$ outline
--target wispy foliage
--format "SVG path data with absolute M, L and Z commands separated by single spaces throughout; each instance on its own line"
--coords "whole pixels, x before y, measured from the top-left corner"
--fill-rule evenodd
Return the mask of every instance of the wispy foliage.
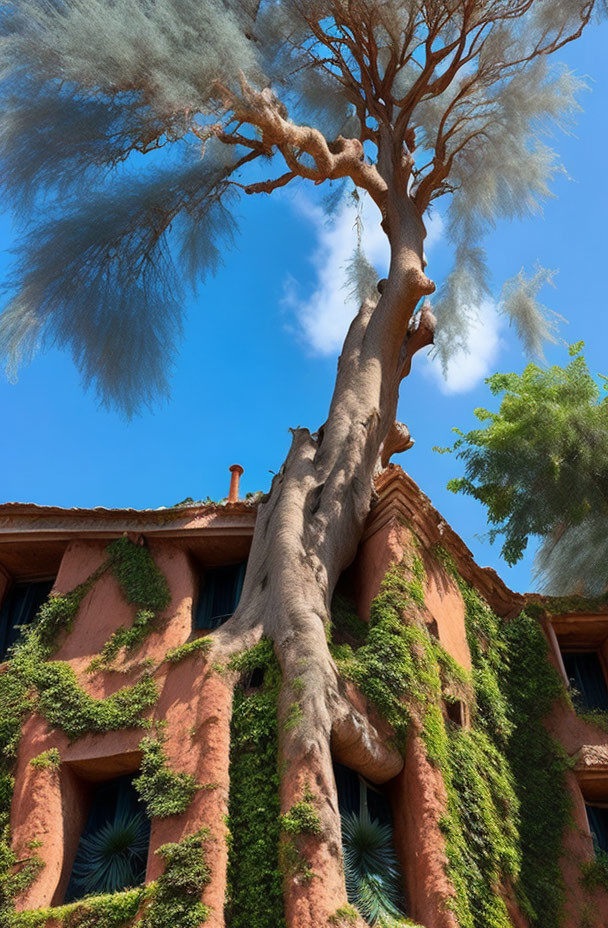
M 75 199 L 58 214 L 36 225 L 21 245 L 15 272 L 16 292 L 0 319 L 0 342 L 12 368 L 35 349 L 40 341 L 68 348 L 86 383 L 95 383 L 101 396 L 131 414 L 139 403 L 167 390 L 166 374 L 181 326 L 182 286 L 167 239 L 172 226 L 181 245 L 186 267 L 192 276 L 215 268 L 221 259 L 217 234 L 231 236 L 234 220 L 225 205 L 221 182 L 227 167 L 220 162 L 206 161 L 156 172 L 155 177 L 126 177 L 111 190 L 102 189 L 81 200 Z
M 528 356 L 543 359 L 544 355 L 543 348 L 546 342 L 557 343 L 556 333 L 561 317 L 541 304 L 537 298 L 539 292 L 545 284 L 553 285 L 553 278 L 557 272 L 538 266 L 531 277 L 526 276 L 523 269 L 516 276 L 505 283 L 502 293 L 502 309 L 516 329 Z
M 13 366 L 41 344 L 53 343 L 70 349 L 87 382 L 94 382 L 103 400 L 129 411 L 164 390 L 180 327 L 181 277 L 216 267 L 233 228 L 228 192 L 270 193 L 301 177 L 317 184 L 348 178 L 370 194 L 386 218 L 387 197 L 409 198 L 421 216 L 436 197 L 450 196 L 450 233 L 456 249 L 457 269 L 443 288 L 437 307 L 441 358 L 466 343 L 466 325 L 488 286 L 481 245 L 482 234 L 496 221 L 538 209 L 558 165 L 545 136 L 554 127 L 569 128 L 583 84 L 568 68 L 551 66 L 549 56 L 581 33 L 597 5 L 596 0 L 455 0 L 439 5 L 429 0 L 312 0 L 48 0 L 7 0 L 0 13 L 0 183 L 26 227 L 12 282 L 15 289 L 0 330 L 0 348 Z M 531 309 L 532 286 L 528 286 L 528 307 L 512 296 L 519 328 L 530 345 L 537 343 L 542 327 Z
M 570 348 L 572 360 L 567 366 L 542 369 L 530 363 L 521 374 L 496 374 L 487 380 L 493 395 L 503 395 L 498 413 L 481 408 L 474 413 L 485 426 L 460 435 L 451 449 L 464 464 L 465 476 L 450 481 L 449 488 L 473 497 L 486 505 L 491 537 L 505 536 L 501 554 L 510 565 L 520 560 L 531 535 L 543 541 L 537 560 L 537 573 L 545 591 L 557 594 L 577 592 L 595 595 L 605 592 L 608 585 L 608 399 L 588 370 L 580 343 Z
M 483 301 L 490 293 L 489 276 L 483 249 L 479 246 L 463 241 L 456 248 L 454 269 L 448 276 L 439 291 L 433 310 L 438 320 L 434 350 L 441 362 L 445 374 L 451 359 L 457 351 L 467 350 L 470 325 L 475 321 L 477 312 Z
M 345 283 L 348 298 L 355 300 L 360 304 L 369 300 L 376 302 L 379 296 L 377 288 L 378 275 L 375 269 L 365 254 L 360 243 L 359 243 L 353 252 L 352 256 L 346 268 Z

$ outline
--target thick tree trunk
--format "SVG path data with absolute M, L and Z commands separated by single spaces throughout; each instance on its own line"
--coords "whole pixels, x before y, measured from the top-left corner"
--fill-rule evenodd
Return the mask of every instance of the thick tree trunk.
M 332 593 L 342 570 L 353 560 L 372 499 L 374 474 L 385 442 L 395 422 L 399 388 L 408 356 L 408 325 L 420 298 L 434 288 L 423 272 L 423 224 L 406 196 L 406 210 L 385 217 L 392 248 L 390 272 L 378 302 L 367 301 L 352 322 L 338 364 L 337 380 L 327 420 L 315 435 L 304 429 L 294 430 L 291 449 L 279 474 L 274 478 L 268 500 L 260 505 L 242 598 L 235 616 L 216 633 L 216 653 L 226 655 L 254 644 L 263 634 L 273 640 L 283 676 L 279 705 L 279 749 L 284 775 L 281 800 L 285 812 L 310 788 L 322 825 L 322 834 L 303 839 L 309 868 L 321 879 L 303 881 L 298 875 L 286 876 L 285 897 L 289 928 L 321 928 L 346 901 L 341 855 L 341 828 L 331 755 L 348 751 L 354 766 L 379 783 L 394 777 L 402 767 L 402 757 L 388 746 L 368 718 L 347 697 L 326 642 Z M 299 703 L 299 723 L 284 725 L 292 704 Z

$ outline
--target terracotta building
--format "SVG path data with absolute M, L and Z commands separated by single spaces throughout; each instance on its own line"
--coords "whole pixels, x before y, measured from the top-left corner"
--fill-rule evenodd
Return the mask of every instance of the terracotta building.
M 269 704 L 276 669 L 266 657 L 237 659 L 230 667 L 215 666 L 210 641 L 237 606 L 256 517 L 257 499 L 238 500 L 238 467 L 227 500 L 219 504 L 187 501 L 173 508 L 154 510 L 63 509 L 11 502 L 0 506 L 0 736 L 4 764 L 0 790 L 12 850 L 0 852 L 0 921 L 19 926 L 194 928 L 198 925 L 261 928 L 311 928 L 307 899 L 324 895 L 323 873 L 315 872 L 315 788 L 296 807 L 280 809 L 278 782 L 290 774 L 281 767 Z M 381 824 L 395 854 L 399 898 L 377 923 L 435 928 L 524 926 L 586 928 L 608 926 L 608 605 L 511 593 L 494 571 L 478 567 L 467 548 L 407 475 L 391 464 L 377 481 L 377 496 L 355 560 L 338 585 L 332 647 L 337 667 L 381 730 L 402 749 L 403 763 L 387 777 L 358 765 L 356 754 L 337 752 L 335 772 L 341 811 L 355 828 L 358 815 Z M 327 925 L 357 924 L 359 898 L 352 873 L 348 897 L 328 903 Z M 391 605 L 413 633 L 406 639 L 387 617 Z M 374 648 L 389 641 L 385 667 L 374 672 Z M 410 656 L 397 667 L 392 640 Z M 391 700 L 405 704 L 403 723 Z

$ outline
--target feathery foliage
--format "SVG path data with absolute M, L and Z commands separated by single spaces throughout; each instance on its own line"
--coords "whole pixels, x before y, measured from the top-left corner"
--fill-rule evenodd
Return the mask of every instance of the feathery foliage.
M 92 833 L 81 837 L 79 848 L 72 875 L 74 885 L 82 895 L 115 892 L 139 885 L 144 879 L 149 837 L 149 826 L 143 812 L 135 812 L 125 809 L 119 809 L 114 819 L 108 822 Z
M 363 814 L 348 813 L 342 816 L 342 835 L 345 879 L 348 898 L 369 925 L 384 924 L 387 919 L 400 919 L 403 914 L 401 910 L 402 894 L 399 865 L 393 845 L 391 828 Z
M 575 592 L 596 595 L 605 593 L 608 581 L 608 400 L 587 368 L 580 343 L 570 347 L 571 362 L 565 367 L 553 366 L 544 370 L 530 363 L 521 374 L 495 374 L 487 380 L 493 395 L 503 395 L 498 413 L 478 408 L 474 414 L 486 426 L 466 433 L 455 430 L 459 436 L 451 449 L 464 464 L 465 476 L 451 480 L 448 488 L 474 497 L 487 507 L 491 539 L 504 535 L 502 554 L 510 565 L 520 560 L 530 536 L 539 536 L 543 543 L 537 556 L 537 570 L 546 591 L 559 595 Z
M 538 210 L 558 164 L 545 136 L 553 127 L 569 127 L 583 83 L 568 68 L 551 64 L 550 56 L 583 31 L 600 0 L 388 0 L 279 0 L 7 0 L 0 13 L 0 182 L 24 229 L 0 326 L 0 349 L 12 372 L 40 346 L 55 345 L 70 351 L 86 385 L 93 384 L 103 402 L 118 405 L 127 415 L 165 391 L 181 328 L 185 277 L 195 281 L 216 269 L 234 234 L 234 201 L 237 193 L 270 193 L 300 178 L 319 184 L 349 178 L 385 211 L 387 198 L 410 200 L 421 217 L 436 198 L 449 195 L 449 229 L 457 263 L 438 298 L 439 351 L 444 361 L 466 341 L 467 324 L 488 287 L 481 238 L 496 221 Z M 534 304 L 535 284 L 522 279 L 505 300 L 531 348 L 550 332 Z M 369 270 L 359 261 L 350 271 L 358 294 L 368 290 Z

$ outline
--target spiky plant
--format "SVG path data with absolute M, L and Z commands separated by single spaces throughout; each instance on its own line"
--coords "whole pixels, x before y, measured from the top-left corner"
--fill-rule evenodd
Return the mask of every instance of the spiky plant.
M 144 878 L 148 845 L 149 828 L 147 820 L 143 812 L 134 812 L 124 809 L 119 809 L 115 818 L 90 834 L 82 837 L 72 874 L 73 888 L 83 895 L 113 892 L 141 884 Z
M 369 817 L 368 813 L 347 813 L 342 816 L 342 835 L 345 877 L 348 900 L 354 905 L 369 925 L 388 925 L 403 918 L 402 904 L 403 896 L 398 862 L 393 845 L 391 827 Z

